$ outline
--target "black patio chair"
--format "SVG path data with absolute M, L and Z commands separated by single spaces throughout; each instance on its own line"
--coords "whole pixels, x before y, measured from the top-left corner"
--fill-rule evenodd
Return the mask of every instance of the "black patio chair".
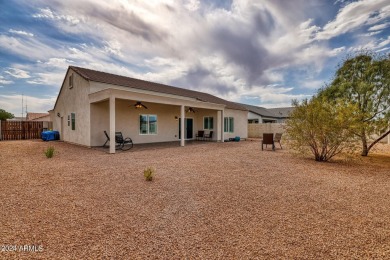
M 133 142 L 131 138 L 127 137 L 128 138 L 123 138 L 123 136 L 121 132 L 115 132 L 115 148 L 123 150 L 123 151 L 131 149 L 133 146 Z M 104 147 L 106 146 L 107 142 L 111 141 L 110 140 L 109 136 L 105 130 L 104 133 L 107 139 L 103 146 Z
M 196 135 L 196 140 L 203 140 L 204 136 L 204 131 L 203 130 L 199 130 L 197 134 Z
M 267 145 L 270 144 L 272 145 L 272 150 L 275 151 L 275 147 L 273 133 L 263 133 L 263 138 L 261 143 L 262 149 L 263 151 L 263 147 L 265 144 L 267 149 Z
M 213 137 L 213 131 L 210 131 L 209 134 L 204 134 L 204 139 L 207 140 L 211 141 Z

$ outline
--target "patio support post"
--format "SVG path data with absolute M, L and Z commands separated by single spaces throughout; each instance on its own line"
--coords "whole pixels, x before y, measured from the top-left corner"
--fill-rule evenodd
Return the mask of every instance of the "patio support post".
M 110 154 L 114 154 L 115 152 L 115 97 L 111 95 L 109 99 L 109 131 L 110 143 L 109 152 Z
M 219 111 L 221 112 L 221 142 L 224 142 L 224 110 Z
M 181 130 L 180 128 L 181 134 L 181 138 L 180 145 L 183 146 L 185 145 L 185 132 L 184 134 L 185 128 L 185 106 L 183 105 L 181 105 L 181 118 L 180 116 L 181 124 Z

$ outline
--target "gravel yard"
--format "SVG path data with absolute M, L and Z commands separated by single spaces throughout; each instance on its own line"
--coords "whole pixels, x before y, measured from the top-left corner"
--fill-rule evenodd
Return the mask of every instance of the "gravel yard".
M 380 145 L 374 154 L 367 158 L 327 163 L 318 163 L 313 160 L 296 157 L 285 150 L 261 151 L 259 141 L 251 141 L 223 143 L 192 143 L 185 147 L 163 147 L 131 150 L 111 155 L 96 149 L 90 149 L 60 142 L 44 142 L 36 140 L 32 141 L 0 141 L 0 259 L 143 259 L 147 258 L 176 259 L 237 259 L 298 258 L 307 259 L 374 258 L 390 258 L 390 145 Z M 149 166 L 156 168 L 156 175 L 153 182 L 145 182 L 142 171 Z M 51 159 L 47 159 L 43 152 L 49 145 L 54 145 L 57 154 Z M 19 246 L 30 245 L 30 250 L 20 250 Z

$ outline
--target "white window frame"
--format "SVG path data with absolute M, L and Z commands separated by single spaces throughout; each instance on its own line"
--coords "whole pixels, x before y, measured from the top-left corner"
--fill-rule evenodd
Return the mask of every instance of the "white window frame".
M 139 135 L 157 135 L 158 133 L 158 118 L 156 114 L 139 114 Z M 147 117 L 146 122 L 146 127 L 147 133 L 142 133 L 141 130 L 141 117 L 142 117 L 145 116 Z M 156 118 L 155 127 L 156 128 L 154 133 L 151 133 L 150 130 L 150 117 L 154 117 Z
M 74 74 L 72 73 L 69 77 L 69 89 L 72 89 L 74 85 Z
M 234 117 L 224 117 L 224 133 L 234 133 Z M 232 126 L 233 126 L 231 130 L 231 124 L 232 122 Z
M 206 130 L 214 130 L 214 117 L 210 116 L 204 116 L 203 119 L 203 129 Z M 208 120 L 208 128 L 206 128 L 205 123 L 205 119 L 207 118 Z M 212 118 L 212 120 L 213 124 L 211 128 L 210 127 L 210 118 Z

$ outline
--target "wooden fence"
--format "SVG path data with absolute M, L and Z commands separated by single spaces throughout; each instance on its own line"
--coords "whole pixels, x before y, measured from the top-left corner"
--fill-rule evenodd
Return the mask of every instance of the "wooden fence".
M 52 122 L 38 121 L 1 121 L 0 140 L 19 140 L 36 139 L 40 139 L 42 131 L 51 128 Z

